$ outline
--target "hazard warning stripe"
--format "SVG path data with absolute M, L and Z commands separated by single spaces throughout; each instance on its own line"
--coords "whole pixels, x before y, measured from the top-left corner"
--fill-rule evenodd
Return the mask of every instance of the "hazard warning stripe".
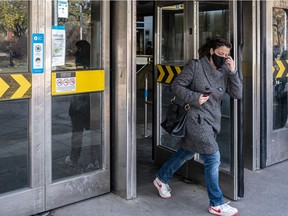
M 180 74 L 183 68 L 182 66 L 176 66 L 166 65 L 162 65 L 158 64 L 157 67 L 158 75 L 157 82 L 162 83 L 171 84 L 175 77 L 176 77 Z
M 27 98 L 31 98 L 32 88 L 32 78 L 30 73 L 20 74 L 15 74 L 0 74 L 0 100 L 7 100 L 16 99 Z
M 273 78 L 276 79 L 283 77 L 288 77 L 288 60 L 276 60 L 275 59 L 274 64 L 272 68 Z

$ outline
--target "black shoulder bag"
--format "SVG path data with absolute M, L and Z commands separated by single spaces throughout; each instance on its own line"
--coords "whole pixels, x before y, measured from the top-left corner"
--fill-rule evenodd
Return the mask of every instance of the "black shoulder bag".
M 186 115 L 189 109 L 190 109 L 190 105 L 188 104 L 181 105 L 176 102 L 174 97 L 171 101 L 167 111 L 166 114 L 166 119 L 161 124 L 162 128 L 173 137 L 183 137 L 185 136 L 186 128 Z

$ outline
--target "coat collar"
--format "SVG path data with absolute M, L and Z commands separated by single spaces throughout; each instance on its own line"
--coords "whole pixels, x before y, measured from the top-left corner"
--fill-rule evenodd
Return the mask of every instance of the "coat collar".
M 200 60 L 203 70 L 203 72 L 206 77 L 208 81 L 211 86 L 216 86 L 219 81 L 220 80 L 221 80 L 226 72 L 225 67 L 224 67 L 219 70 L 215 70 L 212 66 L 209 60 L 205 55 L 204 57 L 200 58 Z

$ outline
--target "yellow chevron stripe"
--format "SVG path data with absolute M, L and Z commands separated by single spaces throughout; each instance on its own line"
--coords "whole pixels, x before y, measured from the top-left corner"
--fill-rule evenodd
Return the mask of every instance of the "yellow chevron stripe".
M 281 60 L 276 60 L 277 65 L 278 63 L 279 69 L 279 70 L 276 76 L 276 78 L 281 78 L 282 77 L 285 70 L 285 66 L 283 64 Z
M 157 80 L 157 82 L 161 82 L 163 79 L 165 75 L 165 73 L 161 65 L 157 65 L 158 71 L 159 69 L 160 74 Z
M 275 70 L 274 66 L 272 66 L 272 74 L 274 74 Z
M 10 76 L 16 81 L 17 82 L 18 82 L 20 86 L 17 90 L 11 97 L 11 99 L 16 98 L 22 98 L 23 96 L 27 91 L 30 88 L 31 84 L 22 74 L 15 74 Z
M 176 71 L 179 75 L 180 74 L 182 70 L 181 69 L 179 66 L 175 66 Z
M 8 90 L 10 86 L 0 77 L 0 97 L 4 96 L 3 95 L 7 90 L 7 88 Z
M 167 64 L 166 68 L 169 74 L 167 79 L 166 79 L 165 83 L 170 83 L 172 80 L 174 76 L 174 74 L 170 66 L 168 65 Z

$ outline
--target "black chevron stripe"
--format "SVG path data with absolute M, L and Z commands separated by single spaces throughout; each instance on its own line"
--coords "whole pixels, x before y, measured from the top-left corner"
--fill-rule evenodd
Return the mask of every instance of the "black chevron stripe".
M 27 98 L 31 97 L 32 93 L 32 78 L 31 74 L 22 74 L 29 83 L 31 83 L 31 86 L 30 87 L 23 96 L 23 98 Z
M 175 66 L 167 65 L 161 65 L 161 67 L 163 70 L 165 75 L 164 76 L 162 80 L 161 79 L 161 83 L 164 83 L 169 84 L 172 83 L 174 79 L 178 76 L 177 69 L 176 71 L 176 66 Z M 173 76 L 172 81 L 171 79 L 170 83 L 168 83 L 168 80 L 169 74 L 168 70 L 166 66 L 170 66 L 171 69 L 174 75 Z M 183 68 L 182 66 L 178 66 L 177 67 L 180 67 L 181 71 Z M 158 77 L 160 76 L 160 72 L 158 70 Z
M 12 96 L 17 90 L 20 86 L 12 77 L 11 75 L 2 75 L 1 78 L 10 86 L 7 90 L 2 96 L 2 98 L 11 98 Z
M 0 100 L 5 100 L 10 99 L 13 95 L 21 86 L 11 75 L 15 75 L 13 74 L 1 74 L 0 76 L 3 81 L 6 82 L 9 87 L 5 93 L 1 96 Z M 22 98 L 30 98 L 32 94 L 32 75 L 29 73 L 23 73 L 25 74 L 21 74 L 31 85 L 27 91 L 24 93 L 23 91 L 23 95 Z
M 284 72 L 282 76 L 282 77 L 286 77 L 287 75 L 288 69 L 288 65 L 286 61 L 287 60 L 283 60 L 282 62 L 285 68 Z

